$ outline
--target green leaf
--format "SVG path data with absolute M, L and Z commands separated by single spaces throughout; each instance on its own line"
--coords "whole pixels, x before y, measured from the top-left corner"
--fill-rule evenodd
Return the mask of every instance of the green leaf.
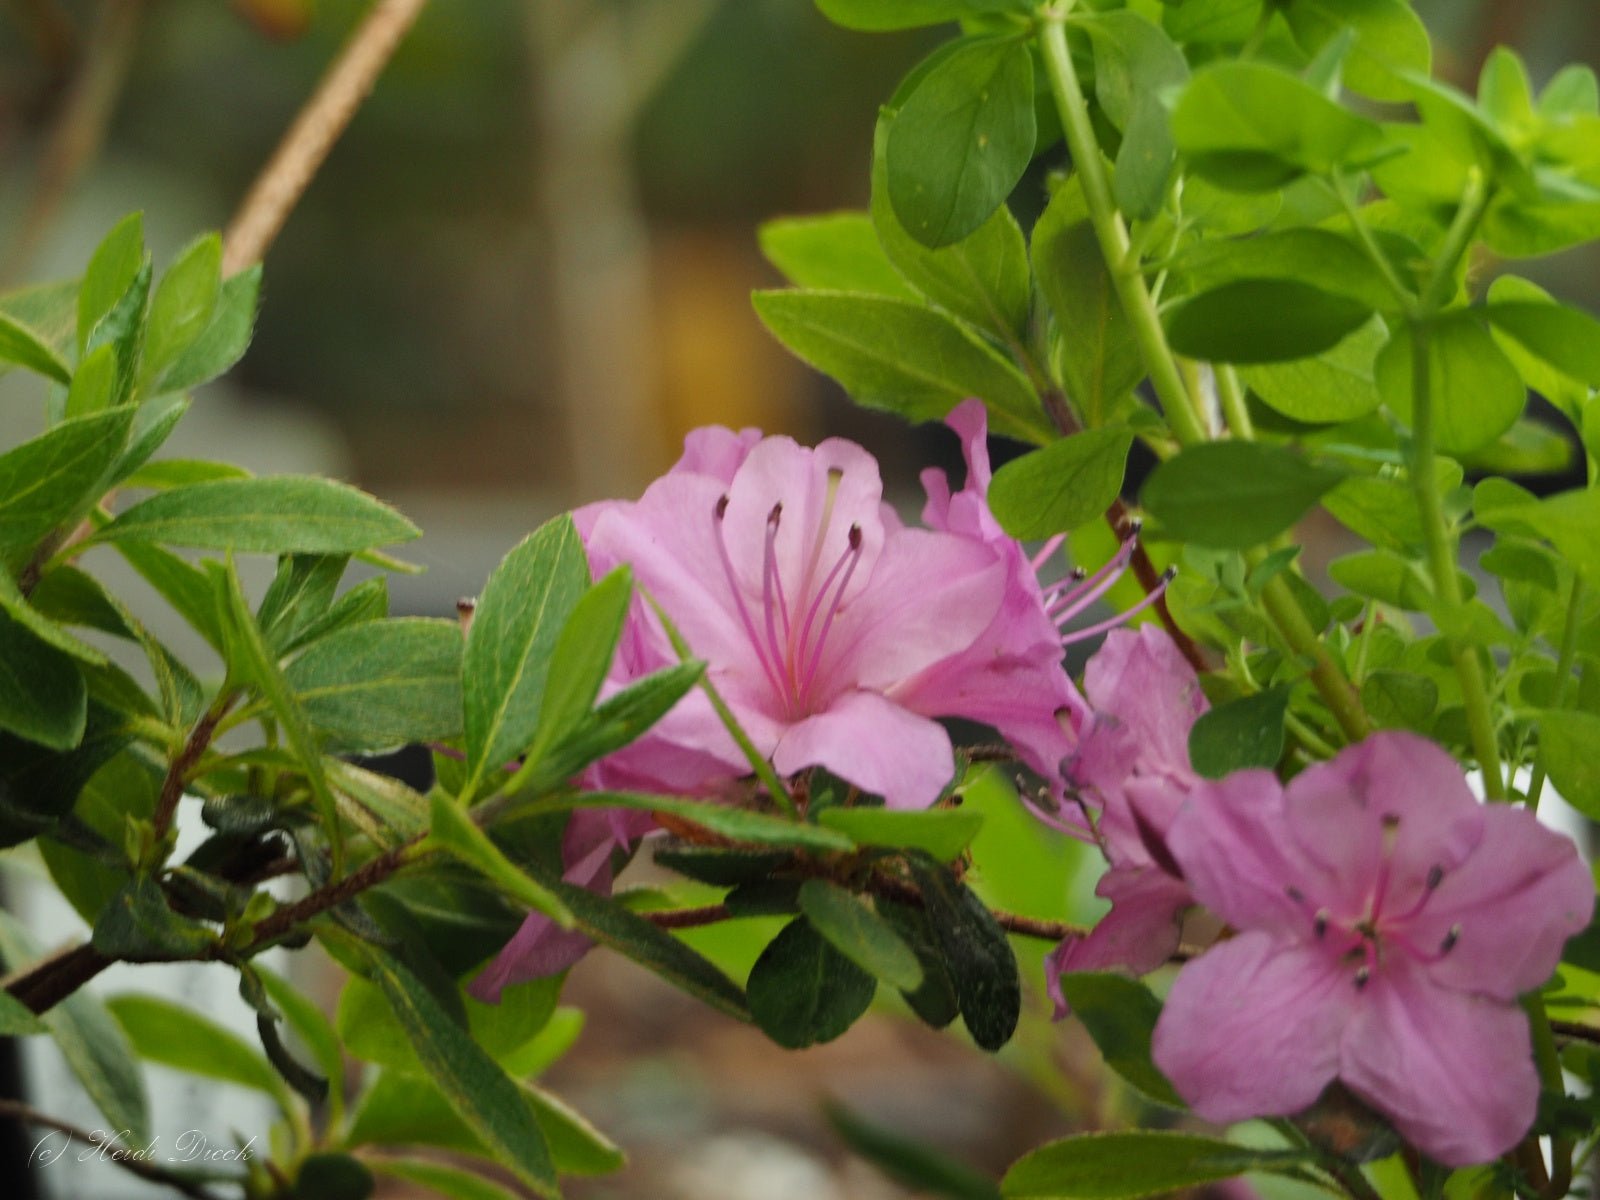
M 306 718 L 315 729 L 343 750 L 373 751 L 392 748 L 412 742 L 441 741 L 460 736 L 462 695 L 461 683 L 462 635 L 455 621 L 420 618 L 395 618 L 352 625 L 315 641 L 284 669 L 284 678 L 297 697 Z
M 1258 21 L 1263 0 L 1184 0 L 1178 4 L 1164 5 L 1162 17 L 1164 27 L 1173 38 L 1182 43 L 1239 43 L 1248 38 Z
M 983 818 L 979 813 L 954 809 L 932 809 L 924 811 L 902 811 L 879 808 L 852 808 L 834 807 L 823 810 L 817 817 L 818 824 L 842 832 L 858 845 L 922 850 L 941 862 L 951 862 L 965 850 L 982 826 Z
M 1162 1006 L 1145 985 L 1122 976 L 1103 973 L 1064 974 L 1060 981 L 1063 994 L 1075 1017 L 1081 1021 L 1103 1056 L 1107 1066 L 1149 1098 L 1164 1105 L 1183 1108 L 1183 1103 L 1151 1058 L 1151 1036 Z
M 854 842 L 843 833 L 833 829 L 714 802 L 681 799 L 669 796 L 608 791 L 604 792 L 577 792 L 536 802 L 523 812 L 543 813 L 573 808 L 622 808 L 663 813 L 691 823 L 731 841 L 757 845 L 789 846 L 824 851 L 848 852 L 856 848 Z
M 1250 237 L 1203 240 L 1181 255 L 1174 269 L 1189 290 L 1198 292 L 1245 280 L 1279 280 L 1308 284 L 1326 293 L 1358 301 L 1372 309 L 1392 309 L 1397 301 L 1380 271 L 1352 236 L 1325 228 L 1294 228 L 1260 233 Z
M 1542 396 L 1558 409 L 1576 426 L 1581 428 L 1583 411 L 1591 388 L 1554 364 L 1582 362 L 1585 349 L 1549 344 L 1548 335 L 1542 336 L 1536 329 L 1532 334 L 1534 345 L 1525 345 L 1523 341 L 1491 323 L 1491 331 L 1497 343 L 1517 369 L 1528 388 Z M 1490 285 L 1487 295 L 1490 307 L 1504 303 L 1556 305 L 1549 292 L 1526 280 L 1512 275 L 1502 275 Z M 1558 324 L 1565 318 L 1556 318 Z
M 78 295 L 78 281 L 71 281 L 31 286 L 0 293 L 0 315 L 19 324 L 41 339 L 53 356 L 64 361 L 76 347 L 75 332 Z M 0 358 L 0 375 L 12 369 Z
M 293 752 L 315 802 L 326 834 L 331 838 L 336 870 L 343 858 L 337 804 L 327 780 L 320 746 L 292 689 L 281 670 L 246 603 L 231 557 L 225 569 L 217 571 L 214 584 L 218 591 L 217 609 L 223 621 L 223 636 L 229 673 L 254 685 L 279 722 L 284 741 Z
M 151 299 L 141 371 L 145 379 L 159 378 L 164 369 L 199 338 L 213 318 L 220 292 L 222 248 L 220 236 L 212 232 L 197 239 L 181 251 L 156 288 Z
M 974 38 L 938 60 L 905 99 L 888 133 L 885 157 L 889 200 L 902 225 L 918 241 L 931 248 L 952 244 L 975 232 L 1007 198 L 1031 160 L 1036 136 L 1032 59 L 1026 43 L 1018 38 Z
M 1289 691 L 1287 687 L 1276 687 L 1210 709 L 1199 717 L 1191 728 L 1188 740 L 1188 750 L 1194 770 L 1203 778 L 1220 779 L 1236 770 L 1254 767 L 1274 767 L 1282 755 Z
M 83 738 L 87 714 L 87 687 L 73 659 L 42 641 L 7 613 L 0 609 L 0 728 L 31 742 L 57 750 L 70 750 Z
M 1005 464 L 995 473 L 989 496 L 994 515 L 1006 531 L 1018 539 L 1035 539 L 1073 530 L 1102 517 L 1120 493 L 1133 432 L 1125 428 L 1096 428 L 1056 441 Z
M 1230 1178 L 1251 1170 L 1272 1170 L 1304 1159 L 1301 1152 L 1257 1150 L 1195 1135 L 1161 1132 L 1083 1134 L 1062 1139 L 1036 1149 L 1013 1164 L 1002 1181 L 1001 1193 L 1010 1200 L 1126 1200 L 1198 1186 Z
M 1519 374 L 1482 324 L 1467 314 L 1440 319 L 1429 326 L 1427 337 L 1430 385 L 1437 445 L 1442 452 L 1456 454 L 1477 450 L 1496 439 L 1513 425 L 1526 405 L 1526 390 Z M 1415 334 L 1409 326 L 1400 326 L 1375 361 L 1375 378 L 1387 405 L 1399 419 L 1409 424 L 1412 419 L 1413 353 Z
M 102 411 L 114 404 L 117 385 L 117 359 L 115 346 L 100 346 L 83 359 L 73 373 L 63 411 L 64 418 L 70 419 Z
M 1495 329 L 1508 335 L 1528 351 L 1563 375 L 1593 387 L 1600 387 L 1600 321 L 1576 309 L 1558 304 L 1533 301 L 1493 301 L 1482 310 Z
M 177 914 L 172 910 L 158 880 L 143 874 L 130 880 L 101 912 L 94 923 L 92 943 L 98 951 L 110 958 L 134 962 L 175 960 L 203 955 L 216 945 L 216 935 L 208 926 Z
M 102 241 L 90 259 L 79 288 L 77 307 L 77 347 L 82 353 L 92 331 L 123 298 L 146 262 L 141 213 L 135 212 L 123 218 Z
M 135 994 L 124 994 L 110 998 L 106 1005 L 130 1039 L 139 1057 L 191 1074 L 232 1083 L 264 1093 L 273 1098 L 284 1112 L 292 1112 L 293 1104 L 281 1077 L 260 1052 L 231 1031 L 200 1013 L 160 997 Z
M 1329 564 L 1328 571 L 1335 582 L 1355 593 L 1407 611 L 1425 611 L 1431 606 L 1432 594 L 1426 580 L 1411 561 L 1387 550 L 1375 549 L 1341 557 Z
M 1292 0 L 1282 11 L 1296 39 L 1313 55 L 1348 28 L 1356 38 L 1344 62 L 1343 83 L 1352 91 L 1380 101 L 1401 102 L 1410 99 L 1411 91 L 1406 72 L 1428 74 L 1432 64 L 1431 46 L 1425 25 L 1404 0 Z
M 866 1011 L 876 990 L 876 981 L 819 934 L 806 918 L 800 916 L 787 925 L 760 955 L 750 973 L 747 987 L 750 1009 L 760 1027 L 774 1042 L 788 1049 L 799 1049 L 837 1039 Z
M 929 920 L 955 988 L 960 1014 L 975 1043 L 984 1050 L 996 1051 L 1009 1040 L 1021 1015 L 1021 990 L 1016 958 L 1004 933 L 982 901 L 965 885 L 956 881 L 946 869 L 923 859 L 911 858 L 912 873 L 920 889 Z
M 218 480 L 247 478 L 252 473 L 236 464 L 185 458 L 169 458 L 143 464 L 122 481 L 126 489 L 141 488 L 160 490 L 191 484 Z
M 896 113 L 888 108 L 881 110 L 874 134 L 874 154 L 871 172 L 871 219 L 882 252 L 911 286 L 956 317 L 1007 342 L 1026 336 L 1031 297 L 1027 246 L 1021 228 L 1007 206 L 999 206 L 972 234 L 948 246 L 928 248 L 906 231 L 889 200 L 885 161 L 886 145 Z M 806 282 L 805 287 L 824 287 Z
M 261 266 L 256 264 L 222 281 L 212 317 L 203 331 L 162 373 L 157 386 L 166 391 L 186 391 L 225 373 L 243 356 L 252 339 L 260 286 Z
M 903 992 L 902 997 L 919 1019 L 933 1029 L 944 1029 L 959 1016 L 959 1003 L 955 986 L 944 959 L 944 952 L 925 908 L 880 898 L 877 902 L 880 915 L 891 924 L 917 957 L 923 978 L 921 986 L 913 992 Z
M 555 1172 L 543 1134 L 522 1099 L 516 1084 L 439 1004 L 428 989 L 402 964 L 382 952 L 368 951 L 375 983 L 381 988 L 397 1018 L 411 1040 L 424 1069 L 468 1125 L 519 1180 L 544 1197 L 558 1195 Z
M 550 890 L 513 864 L 459 806 L 436 790 L 432 797 L 431 819 L 432 841 L 482 874 L 507 894 L 549 917 L 563 928 L 572 928 L 573 916 Z
M 1371 318 L 1372 309 L 1360 301 L 1326 292 L 1305 282 L 1281 279 L 1249 279 L 1228 283 L 1177 302 L 1164 317 L 1170 345 L 1181 354 L 1208 361 L 1238 363 L 1266 363 L 1300 359 L 1331 349 Z
M 611 665 L 633 595 L 632 572 L 625 565 L 612 571 L 579 598 L 557 639 L 550 658 L 537 731 L 526 753 L 530 761 L 537 761 L 570 736 L 589 715 Z
M 567 781 L 585 766 L 634 741 L 661 719 L 697 684 L 704 671 L 704 663 L 690 660 L 649 674 L 614 694 L 581 720 L 553 749 L 537 758 L 530 757 L 511 785 L 517 790 L 546 791 Z
M 386 1156 L 375 1156 L 370 1160 L 372 1168 L 380 1174 L 394 1177 L 451 1200 L 518 1200 L 514 1193 L 478 1175 L 433 1161 L 401 1159 Z
M 756 292 L 752 298 L 758 315 L 775 336 L 800 358 L 837 379 L 859 404 L 894 412 L 911 421 L 940 420 L 961 401 L 973 395 L 985 400 L 995 433 L 1036 442 L 1047 441 L 1052 431 L 1034 392 L 1022 374 L 979 335 L 943 313 L 906 301 L 841 293 L 789 290 Z
M 1600 819 L 1600 759 L 1596 758 L 1595 747 L 1600 745 L 1600 716 L 1579 710 L 1552 710 L 1539 713 L 1539 746 L 1550 780 L 1563 799 L 1592 819 Z
M 1327 351 L 1313 357 L 1284 362 L 1247 366 L 1240 368 L 1239 377 L 1266 405 L 1292 419 L 1307 423 L 1336 423 L 1353 420 L 1377 409 L 1382 399 L 1374 379 L 1374 361 L 1387 339 L 1387 329 L 1381 319 L 1374 317 Z
M 333 601 L 339 583 L 349 563 L 349 555 L 289 554 L 280 557 L 277 571 L 257 610 L 256 621 L 271 646 L 284 653 L 296 643 L 303 628 L 324 615 Z
M 262 478 L 224 479 L 178 487 L 153 495 L 129 508 L 92 539 L 101 542 L 131 540 L 245 553 L 350 553 L 419 537 L 420 531 L 391 507 L 352 487 L 322 478 L 287 475 Z
M 148 255 L 123 294 L 104 316 L 92 328 L 84 347 L 85 357 L 104 347 L 112 347 L 116 364 L 111 400 L 114 405 L 120 405 L 133 397 L 143 338 L 151 278 L 151 267 Z
M 548 521 L 506 555 L 490 577 L 480 598 L 466 644 L 463 664 L 464 722 L 468 771 L 462 794 L 469 796 L 488 773 L 525 750 L 538 726 L 551 655 L 561 632 L 590 581 L 587 558 L 570 515 Z
M 43 335 L 12 316 L 0 311 L 0 362 L 14 363 L 64 384 L 72 379 L 71 368 L 49 344 Z
M 29 1036 L 48 1032 L 48 1028 L 44 1022 L 8 992 L 0 990 L 0 1036 L 7 1037 Z
M 865 900 L 827 880 L 811 879 L 801 883 L 798 896 L 800 910 L 819 934 L 848 959 L 877 978 L 902 991 L 915 991 L 922 983 L 922 971 L 915 955 L 894 930 Z
M 318 1003 L 297 990 L 282 977 L 260 966 L 258 960 L 252 966 L 268 995 L 289 1026 L 306 1046 L 323 1078 L 330 1081 L 340 1081 L 343 1071 L 343 1059 L 337 1035 Z
M 0 609 L 45 643 L 79 661 L 94 666 L 104 666 L 108 661 L 103 653 L 79 640 L 29 602 L 23 595 L 18 585 L 6 571 L 0 569 Z
M 1143 360 L 1099 248 L 1079 181 L 1074 177 L 1056 188 L 1048 206 L 1034 227 L 1031 251 L 1033 267 L 1041 291 L 1055 319 L 1058 368 L 1072 402 L 1090 426 L 1100 426 L 1113 404 L 1144 376 Z
M 1225 441 L 1191 446 L 1155 469 L 1142 491 L 1143 506 L 1160 520 L 1166 535 L 1220 549 L 1245 549 L 1263 542 L 1291 527 L 1320 497 L 1344 477 L 1338 470 L 1309 462 L 1287 448 L 1243 441 Z
M 1588 579 L 1600 581 L 1600 490 L 1591 488 L 1564 492 L 1539 500 L 1525 500 L 1490 509 L 1475 495 L 1476 518 L 1480 524 L 1504 533 L 1517 533 L 1547 539 L 1568 563 Z
M 1404 728 L 1419 732 L 1428 732 L 1439 704 L 1439 690 L 1437 684 L 1427 676 L 1406 671 L 1380 668 L 1371 671 L 1361 683 L 1360 694 L 1362 706 L 1376 725 L 1382 728 Z
M 194 629 L 216 650 L 221 651 L 222 643 L 212 587 L 204 572 L 173 553 L 153 544 L 129 540 L 116 543 L 116 549 L 145 581 Z
M 869 214 L 858 212 L 842 212 L 818 216 L 778 219 L 765 222 L 757 231 L 761 252 L 796 287 L 854 292 L 913 300 L 918 296 L 887 258 Z
M 1162 95 L 1186 82 L 1190 73 L 1184 55 L 1162 29 L 1131 10 L 1115 10 L 1083 22 L 1094 48 L 1095 92 L 1101 108 L 1123 134 L 1116 158 L 1113 185 L 1118 207 L 1131 218 L 1145 219 L 1159 212 L 1166 198 L 1166 185 L 1175 160 L 1175 148 Z
M 85 509 L 99 498 L 99 487 L 120 452 L 133 419 L 131 410 L 119 409 L 68 420 L 0 456 L 0 561 L 18 558 L 20 552 L 29 551 L 60 522 Z
M 831 20 L 846 28 L 865 31 L 889 31 L 943 23 L 975 15 L 998 12 L 1026 12 L 1026 0 L 816 0 L 818 9 Z
M 954 1200 L 1000 1200 L 1000 1194 L 995 1184 L 984 1175 L 930 1147 L 868 1122 L 841 1105 L 828 1102 L 824 1111 L 833 1128 L 857 1154 L 869 1161 L 891 1179 L 914 1191 L 918 1195 Z
M 575 927 L 589 938 L 629 958 L 721 1012 L 743 1021 L 751 1021 L 751 1013 L 741 989 L 710 961 L 645 918 L 578 886 L 557 882 L 551 886 L 575 917 Z
M 555 1166 L 562 1174 L 597 1175 L 620 1170 L 626 1163 L 626 1155 L 615 1143 L 560 1097 L 532 1083 L 523 1083 L 523 1092 L 548 1142 Z
M 90 990 L 80 989 L 40 1016 L 73 1072 L 112 1130 L 130 1130 L 130 1146 L 144 1146 L 148 1141 L 148 1111 L 144 1081 L 138 1059 L 120 1027 Z M 41 959 L 41 949 L 12 914 L 0 908 L 0 959 L 9 973 Z
M 1217 186 L 1243 192 L 1276 190 L 1303 174 L 1322 174 L 1369 159 L 1381 146 L 1383 136 L 1380 126 L 1343 108 L 1286 70 L 1258 62 L 1226 62 L 1197 71 L 1178 99 L 1172 118 L 1172 131 L 1180 151 L 1193 170 Z

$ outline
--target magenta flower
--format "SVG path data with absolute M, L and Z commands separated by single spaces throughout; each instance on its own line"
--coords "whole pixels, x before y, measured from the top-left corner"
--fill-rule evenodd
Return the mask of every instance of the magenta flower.
M 1291 1114 L 1310 1106 L 1335 1078 L 1387 1117 L 1420 1150 L 1451 1167 L 1489 1161 L 1516 1143 L 1534 1119 L 1539 1087 L 1519 995 L 1541 986 L 1556 966 L 1565 940 L 1586 926 L 1594 903 L 1594 885 L 1570 841 L 1542 827 L 1528 811 L 1476 801 L 1455 762 L 1435 744 L 1410 734 L 1385 731 L 1302 773 L 1285 788 L 1268 771 L 1250 770 L 1196 786 L 1166 840 L 1195 897 L 1239 931 L 1181 970 L 1152 1039 L 1155 1061 L 1199 1115 L 1215 1121 Z
M 883 503 L 876 461 L 857 445 L 834 438 L 811 450 L 779 436 L 749 444 L 749 435 L 701 431 L 678 466 L 651 486 L 636 504 L 607 504 L 589 517 L 586 544 L 596 570 L 629 562 L 640 585 L 676 623 L 757 747 L 785 776 L 819 765 L 897 807 L 926 807 L 955 773 L 951 743 L 934 716 L 965 714 L 967 707 L 946 690 L 918 680 L 928 669 L 971 648 L 999 613 L 1006 587 L 1005 566 L 985 542 L 947 533 L 905 528 Z M 697 719 L 703 745 L 717 744 L 708 724 Z M 659 630 L 649 627 L 639 637 L 659 647 Z
M 915 709 L 962 717 L 993 726 L 1032 770 L 1047 779 L 1057 778 L 1060 760 L 1074 748 L 1075 730 L 1088 711 L 1063 666 L 1064 639 L 1037 578 L 1038 568 L 1015 539 L 1004 533 L 988 507 L 987 490 L 992 477 L 986 441 L 986 413 L 981 401 L 967 400 L 950 412 L 946 422 L 961 438 L 968 474 L 962 491 L 952 494 L 944 472 L 930 467 L 920 476 L 928 497 L 922 516 L 928 527 L 981 546 L 1004 571 L 1004 590 L 1000 606 L 983 632 L 964 649 L 924 671 L 898 691 L 899 702 Z
M 1047 961 L 1047 988 L 1056 1003 L 1058 1019 L 1067 1013 L 1058 978 L 1062 973 L 1123 969 L 1140 976 L 1160 967 L 1178 947 L 1182 913 L 1194 902 L 1164 842 L 1174 819 L 1198 779 L 1190 764 L 1187 742 L 1192 724 L 1209 707 L 1195 672 L 1163 630 L 1147 625 L 1135 630 L 1114 630 L 1085 668 L 1085 685 L 1091 714 L 1081 732 L 1077 749 L 1063 762 L 1063 773 L 1084 802 L 1099 807 L 1095 833 L 1109 864 L 1095 891 L 1113 905 L 1087 937 L 1064 940 Z

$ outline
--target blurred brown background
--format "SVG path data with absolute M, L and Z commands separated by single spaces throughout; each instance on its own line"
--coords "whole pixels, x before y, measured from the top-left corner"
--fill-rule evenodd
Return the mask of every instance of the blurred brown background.
M 414 554 L 430 573 L 394 582 L 397 609 L 440 613 L 478 585 L 502 553 L 547 515 L 589 499 L 635 493 L 675 456 L 681 434 L 698 423 L 756 424 L 810 438 L 838 431 L 868 442 L 900 487 L 954 442 L 849 408 L 835 388 L 786 355 L 753 318 L 748 290 L 777 282 L 756 251 L 754 227 L 768 216 L 864 205 L 874 108 L 940 33 L 865 36 L 831 28 L 806 0 L 438 0 L 429 7 L 269 253 L 257 341 L 240 367 L 196 404 L 174 451 L 235 459 L 258 469 L 331 471 L 394 501 L 429 532 Z M 1001 1063 L 893 1017 L 874 1017 L 832 1047 L 788 1056 L 629 967 L 596 955 L 578 968 L 568 1001 L 591 1010 L 586 1034 L 550 1082 L 635 1152 L 627 1174 L 571 1189 L 581 1197 L 866 1200 L 908 1195 L 845 1156 L 816 1113 L 824 1094 L 994 1172 L 1029 1145 L 1070 1127 L 1110 1121 L 1119 1098 L 1094 1091 L 1093 1053 L 1077 1030 L 1051 1029 L 1035 1016 Z M 142 208 L 159 263 L 201 229 L 221 226 L 365 6 L 346 0 L 6 0 L 0 3 L 0 270 L 7 284 L 72 274 L 118 215 Z M 1439 73 L 1468 84 L 1490 45 L 1508 41 L 1526 54 L 1537 84 L 1563 62 L 1600 60 L 1600 7 L 1591 0 L 1418 0 L 1440 40 Z M 1600 306 L 1592 258 L 1554 261 L 1535 272 L 1574 300 Z M 0 445 L 30 436 L 38 410 L 8 393 L 0 404 Z

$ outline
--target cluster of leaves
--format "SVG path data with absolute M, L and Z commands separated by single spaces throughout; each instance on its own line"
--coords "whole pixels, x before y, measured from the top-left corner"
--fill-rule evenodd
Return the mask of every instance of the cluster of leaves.
M 1094 568 L 1113 550 L 1100 518 L 1119 503 L 1131 446 L 1140 441 L 1158 460 L 1138 494 L 1152 555 L 1183 567 L 1165 596 L 1174 631 L 1222 660 L 1203 680 L 1215 707 L 1195 726 L 1189 749 L 1197 771 L 1215 778 L 1249 765 L 1292 771 L 1377 727 L 1426 733 L 1484 772 L 1488 794 L 1536 804 L 1547 778 L 1586 815 L 1600 817 L 1597 579 L 1599 575 L 1600 322 L 1511 273 L 1482 286 L 1479 262 L 1546 255 L 1600 238 L 1600 91 L 1590 68 L 1568 66 L 1536 91 L 1515 52 L 1495 50 L 1470 96 L 1432 77 L 1429 34 L 1404 0 L 816 0 L 825 15 L 853 30 L 890 31 L 958 21 L 961 33 L 914 68 L 879 112 L 869 210 L 773 221 L 761 231 L 764 253 L 795 287 L 755 294 L 757 314 L 790 350 L 839 381 L 855 401 L 918 421 L 938 419 L 969 394 L 984 399 L 995 430 L 1036 446 L 996 473 L 990 499 L 1001 524 L 1021 539 L 1070 533 L 1078 562 Z M 1243 1161 L 1241 1147 L 1131 1133 L 1129 1143 L 1071 1140 L 1018 1163 L 1003 1190 L 1017 1196 L 1136 1195 L 1273 1166 Z M 1318 506 L 1367 546 L 1330 564 L 1331 590 L 1312 587 L 1286 534 Z M 1146 1039 L 1158 1007 L 1146 992 L 1109 1019 L 1072 997 L 1114 1067 L 1126 1063 L 1131 1013 Z M 1510 480 L 1574 471 L 1588 484 L 1542 497 Z M 1587 1012 L 1598 999 L 1577 968 L 1551 1002 Z M 1173 1100 L 1144 1057 L 1125 1075 L 1155 1101 Z M 1018 218 L 1044 168 L 1046 206 L 1029 231 Z M 1457 566 L 1465 536 L 1479 549 L 1475 572 Z
M 571 518 L 555 518 L 509 552 L 487 582 L 470 622 L 389 616 L 387 572 L 409 568 L 380 550 L 419 532 L 394 510 L 343 484 L 306 477 L 258 478 L 225 463 L 154 457 L 199 386 L 242 355 L 253 328 L 259 269 L 221 280 L 218 238 L 199 239 L 155 283 L 137 215 L 114 228 L 77 282 L 0 296 L 1 358 L 47 380 L 45 432 L 0 457 L 0 830 L 7 848 L 29 847 L 92 932 L 85 946 L 49 957 L 15 921 L 0 922 L 0 957 L 10 973 L 0 1008 L 5 1033 L 52 1035 L 110 1126 L 142 1145 L 150 1126 L 141 1060 L 263 1092 L 283 1111 L 272 1164 L 254 1159 L 208 1181 L 240 1183 L 253 1195 L 362 1196 L 377 1170 L 463 1197 L 502 1194 L 475 1173 L 394 1155 L 397 1145 L 432 1146 L 498 1164 L 540 1194 L 555 1195 L 559 1174 L 614 1170 L 621 1151 L 533 1078 L 574 1040 L 582 1014 L 558 1007 L 561 977 L 510 988 L 497 1007 L 475 1001 L 462 986 L 532 910 L 626 956 L 787 1047 L 834 1039 L 863 1014 L 882 980 L 935 1027 L 962 1017 L 978 1044 L 995 1050 L 1012 1035 L 1022 1003 L 1017 964 L 1005 934 L 957 869 L 982 820 L 970 811 L 888 812 L 819 777 L 802 814 L 695 801 L 675 797 L 574 791 L 573 776 L 649 728 L 702 679 L 703 665 L 689 658 L 598 701 L 635 591 L 625 568 L 595 582 Z M 711 917 L 789 916 L 741 983 L 668 930 L 674 897 L 648 892 L 608 899 L 562 881 L 562 828 L 577 808 L 645 809 L 677 835 L 659 858 L 719 902 Z M 258 1015 L 259 1047 L 176 1003 L 133 992 L 102 1002 L 79 986 L 109 962 L 213 962 L 238 973 L 241 994 Z M 335 1020 L 255 959 L 263 950 L 315 940 L 350 972 Z M 188 663 L 97 576 L 117 555 L 197 634 L 207 661 Z M 436 785 L 425 795 L 353 759 L 417 742 L 435 747 Z M 235 559 L 273 555 L 277 571 L 252 603 Z M 178 826 L 196 819 L 205 832 L 195 850 L 178 855 Z M 271 883 L 302 876 L 309 894 L 287 903 Z M 368 1065 L 358 1094 L 344 1094 L 350 1059 Z

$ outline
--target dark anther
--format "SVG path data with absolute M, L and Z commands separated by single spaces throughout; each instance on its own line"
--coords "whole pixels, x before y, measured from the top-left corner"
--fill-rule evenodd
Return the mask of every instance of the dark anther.
M 1355 987 L 1359 991 L 1364 989 L 1370 979 L 1370 968 L 1366 966 L 1362 966 L 1355 974 L 1354 981 Z
M 859 550 L 862 544 L 863 536 L 861 526 L 854 524 L 850 527 L 849 534 L 849 546 L 852 551 Z
M 768 523 L 775 526 L 779 523 L 782 511 L 782 505 L 781 501 L 774 504 L 767 519 Z
M 1461 926 L 1457 924 L 1451 927 L 1443 939 L 1440 946 L 1440 953 L 1444 954 L 1450 952 L 1458 942 L 1461 934 Z
M 1176 564 L 1172 564 L 1163 571 L 1161 578 L 1162 582 L 1169 583 L 1177 576 L 1179 568 Z
M 1074 566 L 1071 572 L 1071 576 L 1075 581 L 1080 581 L 1086 578 L 1088 573 L 1085 567 L 1079 566 Z
M 1382 816 L 1381 821 L 1383 827 L 1386 832 L 1392 832 L 1397 829 L 1400 824 L 1400 815 L 1392 813 L 1387 813 Z
M 1296 903 L 1305 903 L 1305 895 L 1296 887 L 1290 884 L 1285 890 L 1288 897 Z
M 1325 908 L 1315 913 L 1313 924 L 1314 936 L 1319 940 L 1325 937 L 1329 921 L 1329 913 Z
M 715 518 L 719 520 L 724 518 L 729 502 L 729 496 L 725 494 L 719 498 L 716 504 L 714 512 Z
M 1442 880 L 1444 871 L 1441 865 L 1435 863 L 1429 870 L 1425 880 L 1425 888 L 1430 892 L 1438 887 Z

